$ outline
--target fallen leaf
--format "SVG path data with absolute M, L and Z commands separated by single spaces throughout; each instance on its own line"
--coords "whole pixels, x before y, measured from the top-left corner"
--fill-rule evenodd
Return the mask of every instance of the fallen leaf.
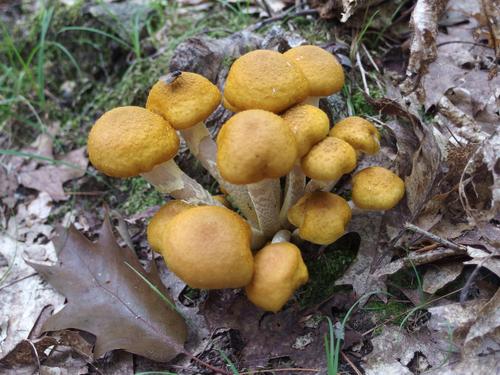
M 424 292 L 428 293 L 433 294 L 445 286 L 449 283 L 455 280 L 461 273 L 463 269 L 463 262 L 452 262 L 442 265 L 433 265 L 427 270 L 423 276 L 423 281 L 422 288 Z
M 391 374 L 414 374 L 409 368 L 410 363 L 418 353 L 424 356 L 429 367 L 434 368 L 440 366 L 446 359 L 446 352 L 437 350 L 437 344 L 429 331 L 425 327 L 415 332 L 408 332 L 395 326 L 385 326 L 381 334 L 372 339 L 373 351 L 367 356 L 366 356 L 362 365 L 365 370 L 367 375 Z
M 78 149 L 70 152 L 60 160 L 65 163 L 58 165 L 46 165 L 34 170 L 21 172 L 18 178 L 20 183 L 25 186 L 39 191 L 48 193 L 54 201 L 66 200 L 70 197 L 64 191 L 63 184 L 68 181 L 81 177 L 85 174 L 88 163 L 88 160 L 85 156 L 85 147 Z
M 33 244 L 27 244 L 15 240 L 5 234 L 0 236 L 0 253 L 8 263 L 0 268 L 0 359 L 10 352 L 18 344 L 27 338 L 44 307 L 51 305 L 57 310 L 64 305 L 64 297 L 58 293 L 39 276 L 25 261 L 26 256 L 40 260 L 56 260 L 55 248 L 51 242 L 45 245 Z
M 410 49 L 410 56 L 406 73 L 406 79 L 401 85 L 401 90 L 405 95 L 415 90 L 421 77 L 425 73 L 429 63 L 435 60 L 437 54 L 436 41 L 438 26 L 438 20 L 448 1 L 446 0 L 418 0 L 412 13 L 410 21 L 410 25 L 413 31 Z
M 163 301 L 130 267 L 139 272 L 161 291 L 165 295 L 169 295 L 159 278 L 156 267 L 152 267 L 150 273 L 145 272 L 131 249 L 119 247 L 113 235 L 110 221 L 106 219 L 101 229 L 98 242 L 92 243 L 72 226 L 58 237 L 58 263 L 53 266 L 31 263 L 34 268 L 58 290 L 65 295 L 68 301 L 64 308 L 46 321 L 43 327 L 43 331 L 55 331 L 70 328 L 79 329 L 91 333 L 97 337 L 94 351 L 96 358 L 113 349 L 122 349 L 158 361 L 167 361 L 184 351 L 183 344 L 186 338 L 186 326 L 181 316 Z

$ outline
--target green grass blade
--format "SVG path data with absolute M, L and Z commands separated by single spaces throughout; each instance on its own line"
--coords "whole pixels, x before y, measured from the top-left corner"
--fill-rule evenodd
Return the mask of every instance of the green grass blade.
M 239 372 L 234 364 L 223 351 L 219 349 L 220 356 L 221 356 L 227 365 L 230 369 L 233 375 L 239 375 Z
M 81 31 L 88 32 L 100 35 L 108 38 L 133 51 L 133 47 L 131 46 L 126 42 L 122 39 L 116 36 L 98 29 L 93 28 L 89 27 L 75 26 L 67 26 L 69 27 L 64 27 L 58 32 L 61 33 L 69 31 Z
M 81 75 L 81 70 L 79 65 L 74 57 L 69 50 L 61 44 L 57 42 L 49 41 L 46 44 L 52 46 L 61 51 L 70 61 L 76 69 L 79 75 L 80 73 Z

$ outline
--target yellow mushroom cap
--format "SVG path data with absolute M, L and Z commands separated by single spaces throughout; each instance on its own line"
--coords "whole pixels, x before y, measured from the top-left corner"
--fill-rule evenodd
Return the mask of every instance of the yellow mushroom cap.
M 281 117 L 270 112 L 259 110 L 248 110 L 236 114 L 223 125 L 217 137 L 217 165 L 223 178 L 234 184 L 248 184 L 258 182 L 267 178 L 278 178 L 288 173 L 292 168 L 297 158 L 297 145 L 292 131 Z
M 297 105 L 289 109 L 282 115 L 283 119 L 287 122 L 294 134 L 297 142 L 298 150 L 298 156 L 301 157 L 308 153 L 313 146 L 322 140 L 328 135 L 329 127 L 329 120 L 327 115 L 323 111 L 316 107 L 311 105 L 304 104 L 302 105 Z
M 222 99 L 222 103 L 225 108 L 230 111 L 234 113 L 240 112 L 239 111 L 239 109 L 237 108 L 232 104 L 228 101 L 226 97 L 223 97 Z
M 146 108 L 154 112 L 159 114 L 172 124 L 175 129 L 186 129 L 206 120 L 217 107 L 221 101 L 221 95 L 217 87 L 204 77 L 195 73 L 184 72 L 172 82 L 170 84 L 160 80 L 151 88 L 147 101 Z
M 352 116 L 344 119 L 334 125 L 329 134 L 330 136 L 342 139 L 351 145 L 355 150 L 370 154 L 376 154 L 380 148 L 380 135 L 376 127 L 369 121 L 357 116 Z
M 340 139 L 332 137 L 327 137 L 314 146 L 302 159 L 301 166 L 305 175 L 311 178 L 324 181 L 337 180 L 344 174 L 351 172 L 355 168 L 357 163 L 355 150 L 346 142 Z
M 295 226 L 299 228 L 299 236 L 303 239 L 316 244 L 325 245 L 333 243 L 345 233 L 346 227 L 351 218 L 351 210 L 347 202 L 341 197 L 333 193 L 317 191 L 305 194 L 288 212 L 288 220 Z
M 386 168 L 374 166 L 366 168 L 357 173 L 353 176 L 352 199 L 355 205 L 360 208 L 370 210 L 387 210 L 391 209 L 398 204 L 405 194 L 405 186 L 403 180 L 398 176 Z
M 253 270 L 253 256 L 250 248 L 251 238 L 251 230 L 249 225 L 236 213 L 226 208 L 213 206 L 199 206 L 179 213 L 166 224 L 164 234 L 162 238 L 161 252 L 169 269 L 191 287 L 195 288 L 210 289 L 237 288 L 246 286 L 251 281 Z
M 116 177 L 132 177 L 151 170 L 157 165 L 167 161 L 174 157 L 179 147 L 179 139 L 175 131 L 168 122 L 160 116 L 141 107 L 129 106 L 115 108 L 103 114 L 93 126 L 89 134 L 87 147 L 90 160 L 96 169 L 109 176 Z
M 224 95 L 229 103 L 234 107 L 242 110 L 253 109 L 262 109 L 277 113 L 281 112 L 293 105 L 304 100 L 308 95 L 309 90 L 307 81 L 298 66 L 278 52 L 267 50 L 255 50 L 242 56 L 235 61 L 229 71 L 224 90 Z
M 341 65 L 334 56 L 320 47 L 309 45 L 305 45 L 292 48 L 283 54 L 295 62 L 303 72 L 309 84 L 310 91 L 309 96 L 328 96 L 341 90 L 344 84 L 344 73 Z
M 160 252 L 161 248 L 163 242 L 162 237 L 164 233 L 166 224 L 174 217 L 178 214 L 188 209 L 194 208 L 193 206 L 185 202 L 178 200 L 172 200 L 163 205 L 153 216 L 148 225 L 147 230 L 147 239 L 153 250 Z
M 254 260 L 254 274 L 251 282 L 246 288 L 246 293 L 250 301 L 264 310 L 275 312 L 279 311 L 283 306 L 291 297 L 297 288 L 304 284 L 308 281 L 308 271 L 302 258 L 300 250 L 294 245 L 288 242 L 270 244 L 258 251 Z

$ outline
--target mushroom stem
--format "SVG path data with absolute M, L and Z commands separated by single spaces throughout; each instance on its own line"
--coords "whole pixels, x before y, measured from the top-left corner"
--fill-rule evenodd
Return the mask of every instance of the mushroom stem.
M 280 197 L 280 183 L 279 179 L 265 179 L 256 183 L 246 185 L 256 213 L 259 227 L 264 236 L 270 236 L 277 232 L 280 228 L 279 219 Z
M 370 212 L 369 210 L 365 210 L 360 208 L 356 206 L 352 200 L 350 200 L 346 202 L 349 206 L 351 210 L 352 215 L 355 216 L 353 215 L 365 214 Z M 380 210 L 382 211 L 376 211 L 382 213 L 386 212 L 382 210 Z
M 202 165 L 227 193 L 230 197 L 230 201 L 233 206 L 237 207 L 253 227 L 258 226 L 257 218 L 254 207 L 249 195 L 246 187 L 232 184 L 224 180 L 220 174 L 217 167 L 216 162 L 217 146 L 204 123 L 201 122 L 190 128 L 179 130 L 192 154 L 199 160 Z
M 159 191 L 170 195 L 176 199 L 185 201 L 192 204 L 202 204 L 218 206 L 222 206 L 222 204 L 213 198 L 212 195 L 197 182 L 182 171 L 172 159 L 154 167 L 151 171 L 141 174 L 143 178 L 144 178 L 149 182 Z
M 273 237 L 271 243 L 277 243 L 286 242 L 290 242 L 291 238 L 291 232 L 288 230 L 283 230 L 285 229 L 278 231 Z
M 319 100 L 323 97 L 317 96 L 311 96 L 307 98 L 300 104 L 308 104 L 319 108 Z
M 300 163 L 296 163 L 293 168 L 289 173 L 286 178 L 285 190 L 285 194 L 280 212 L 280 223 L 282 227 L 286 227 L 290 225 L 287 218 L 288 211 L 298 200 L 304 193 L 305 185 L 305 176 L 301 168 Z
M 314 179 L 311 179 L 307 184 L 305 188 L 305 193 L 309 193 L 311 192 L 318 191 L 318 190 L 327 192 L 331 191 L 336 184 L 337 184 L 338 180 L 323 181 Z

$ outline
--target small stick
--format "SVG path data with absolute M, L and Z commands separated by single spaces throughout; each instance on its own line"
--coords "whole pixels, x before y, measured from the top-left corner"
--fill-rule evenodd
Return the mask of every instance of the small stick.
M 351 367 L 357 375 L 362 375 L 361 371 L 359 370 L 346 354 L 342 351 L 340 351 L 341 354 L 343 358 Z
M 442 245 L 438 243 L 433 243 L 433 244 L 425 246 L 421 248 L 414 250 L 414 252 L 419 253 L 428 251 L 433 250 Z
M 408 223 L 407 222 L 404 226 L 406 230 L 407 229 L 413 232 L 420 234 L 424 236 L 453 250 L 461 252 L 467 252 L 467 247 L 463 245 L 456 244 L 452 242 L 422 229 L 412 224 Z
M 362 78 L 363 84 L 365 91 L 366 94 L 370 96 L 370 92 L 368 87 L 366 77 L 366 73 L 362 64 L 361 59 L 359 52 L 358 50 L 356 53 L 356 58 L 357 64 L 359 68 Z
M 247 30 L 250 31 L 256 31 L 265 26 L 271 23 L 283 20 L 283 19 L 310 15 L 318 15 L 318 11 L 317 10 L 307 9 L 309 10 L 305 10 L 294 12 L 285 12 L 279 15 L 272 17 L 271 17 L 248 27 Z

